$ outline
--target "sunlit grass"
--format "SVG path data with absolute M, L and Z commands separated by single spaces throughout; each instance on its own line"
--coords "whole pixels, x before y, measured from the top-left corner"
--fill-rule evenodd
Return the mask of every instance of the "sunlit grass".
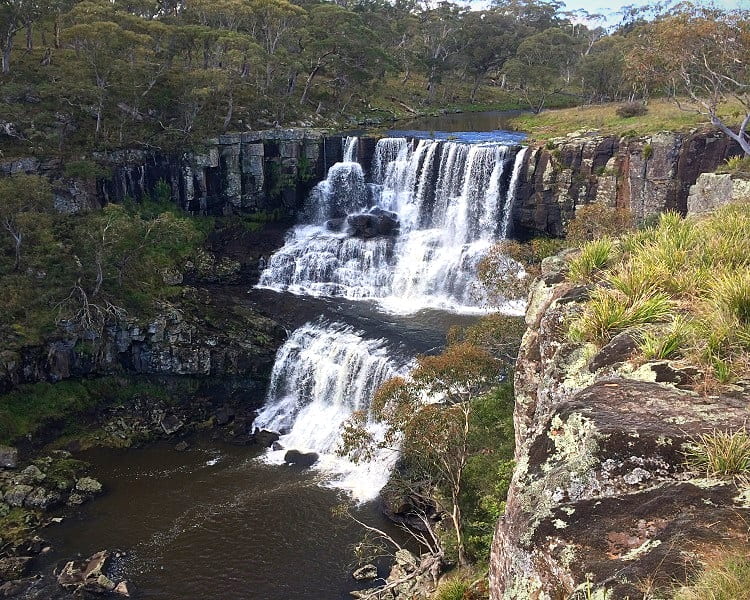
M 529 132 L 533 138 L 540 140 L 565 136 L 571 132 L 584 129 L 589 130 L 599 130 L 600 133 L 610 135 L 644 135 L 662 131 L 681 131 L 709 123 L 706 117 L 695 112 L 680 110 L 673 102 L 666 100 L 653 100 L 648 105 L 648 113 L 641 116 L 627 118 L 619 117 L 615 111 L 622 105 L 617 103 L 545 111 L 538 115 L 528 114 L 520 115 L 513 120 L 513 124 L 517 129 Z M 719 112 L 731 123 L 738 119 L 735 116 L 739 108 L 738 104 L 728 102 Z
M 629 234 L 614 242 L 607 238 L 587 243 L 570 267 L 571 279 L 578 282 L 599 284 L 581 313 L 570 325 L 571 337 L 603 344 L 620 332 L 631 331 L 639 341 L 642 354 L 646 359 L 683 358 L 702 367 L 707 377 L 724 384 L 742 376 L 750 370 L 750 202 L 725 206 L 708 217 L 684 219 L 676 214 L 663 214 L 656 226 Z

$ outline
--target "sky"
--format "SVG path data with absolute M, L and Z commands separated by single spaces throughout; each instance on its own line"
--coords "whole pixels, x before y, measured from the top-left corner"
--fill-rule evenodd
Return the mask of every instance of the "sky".
M 631 5 L 646 6 L 654 3 L 643 0 L 564 0 L 568 10 L 573 10 L 584 9 L 593 14 L 597 14 L 612 15 L 609 20 L 614 21 L 618 20 L 615 15 L 623 5 Z M 750 0 L 714 0 L 718 6 L 728 9 L 745 8 L 750 8 Z
M 564 0 L 567 10 L 574 10 L 584 9 L 592 14 L 601 14 L 606 16 L 608 25 L 616 24 L 620 20 L 617 14 L 621 7 L 626 5 L 647 6 L 655 3 L 644 0 Z M 750 9 L 750 0 L 714 0 L 715 4 L 726 9 L 734 9 L 739 8 Z M 468 4 L 476 8 L 482 8 L 490 4 L 492 0 L 468 0 Z

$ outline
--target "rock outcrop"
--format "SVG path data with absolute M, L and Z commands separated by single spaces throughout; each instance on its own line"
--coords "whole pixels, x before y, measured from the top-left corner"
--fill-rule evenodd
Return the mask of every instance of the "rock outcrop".
M 43 159 L 28 157 L 0 161 L 0 176 L 21 173 L 42 175 L 52 180 L 55 206 L 59 212 L 70 213 L 97 208 L 106 202 L 121 202 L 128 198 L 139 201 L 147 196 L 153 198 L 168 194 L 175 203 L 192 214 L 207 215 L 228 215 L 281 212 L 294 213 L 299 210 L 311 187 L 324 177 L 327 167 L 342 159 L 343 138 L 339 136 L 326 136 L 321 129 L 272 129 L 266 130 L 224 135 L 207 141 L 202 149 L 171 153 L 142 150 L 123 150 L 95 153 L 85 161 L 90 172 L 87 176 L 70 171 L 62 160 L 55 158 Z M 367 162 L 374 147 L 374 140 L 368 140 L 358 145 L 362 160 Z
M 729 202 L 750 201 L 750 180 L 733 177 L 727 174 L 704 173 L 699 176 L 695 184 L 690 189 L 688 200 L 688 214 L 699 214 L 709 212 Z
M 122 370 L 137 374 L 183 375 L 207 377 L 243 376 L 249 378 L 265 379 L 272 367 L 275 350 L 284 338 L 284 331 L 280 326 L 245 306 L 213 306 L 210 299 L 204 297 L 200 310 L 193 310 L 188 307 L 167 306 L 157 315 L 146 321 L 124 318 L 100 332 L 82 331 L 72 325 L 45 345 L 32 346 L 0 352 L 0 393 L 20 384 L 42 381 L 57 382 L 68 378 L 115 373 Z
M 729 157 L 742 154 L 737 144 L 716 131 L 696 131 L 692 133 L 663 132 L 646 137 L 636 138 L 573 134 L 569 137 L 550 140 L 545 146 L 535 148 L 528 153 L 520 177 L 520 186 L 514 210 L 514 231 L 518 236 L 539 235 L 563 236 L 578 206 L 595 203 L 629 210 L 637 223 L 642 223 L 650 217 L 666 210 L 673 210 L 687 214 L 689 189 L 695 184 L 700 174 L 713 171 Z
M 731 480 L 709 480 L 685 466 L 684 446 L 701 433 L 743 427 L 748 417 L 748 387 L 738 386 L 733 392 L 706 396 L 697 394 L 685 385 L 695 373 L 679 363 L 639 361 L 631 357 L 633 347 L 624 339 L 616 339 L 602 349 L 568 340 L 566 323 L 580 308 L 579 302 L 587 297 L 587 289 L 563 280 L 564 260 L 545 260 L 542 277 L 532 291 L 526 319 L 528 328 L 522 343 L 515 376 L 516 465 L 504 515 L 497 527 L 491 554 L 490 581 L 491 599 L 541 599 L 602 597 L 611 600 L 644 598 L 644 586 L 668 589 L 691 573 L 701 558 L 746 542 L 750 492 Z

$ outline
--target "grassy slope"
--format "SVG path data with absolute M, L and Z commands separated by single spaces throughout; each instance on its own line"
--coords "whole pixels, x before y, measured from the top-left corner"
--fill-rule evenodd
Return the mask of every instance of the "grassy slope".
M 648 104 L 649 111 L 645 116 L 626 118 L 618 117 L 615 110 L 622 104 L 606 104 L 545 111 L 538 115 L 530 114 L 521 115 L 512 121 L 517 129 L 529 132 L 533 140 L 545 140 L 557 137 L 563 137 L 572 132 L 583 130 L 598 130 L 600 134 L 626 136 L 646 135 L 661 131 L 682 131 L 708 124 L 706 117 L 695 112 L 680 110 L 674 103 L 667 100 L 654 100 Z M 720 112 L 730 123 L 738 119 L 739 104 L 726 104 Z

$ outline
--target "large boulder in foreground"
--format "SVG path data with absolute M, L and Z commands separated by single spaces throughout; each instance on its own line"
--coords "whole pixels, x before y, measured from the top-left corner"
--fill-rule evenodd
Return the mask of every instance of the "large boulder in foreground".
M 504 516 L 497 526 L 490 559 L 491 599 L 550 599 L 584 596 L 588 588 L 611 600 L 644 598 L 644 585 L 669 591 L 693 572 L 703 559 L 736 546 L 747 548 L 747 524 L 750 520 L 750 492 L 730 479 L 710 479 L 687 468 L 685 448 L 698 435 L 716 430 L 736 430 L 744 427 L 748 417 L 748 390 L 739 386 L 732 391 L 706 396 L 697 393 L 684 384 L 694 373 L 682 364 L 660 361 L 643 363 L 633 359 L 623 341 L 616 350 L 602 354 L 590 345 L 571 342 L 567 337 L 565 324 L 579 308 L 580 295 L 570 294 L 573 286 L 567 282 L 548 284 L 542 279 L 531 293 L 526 330 L 515 373 L 516 466 Z

